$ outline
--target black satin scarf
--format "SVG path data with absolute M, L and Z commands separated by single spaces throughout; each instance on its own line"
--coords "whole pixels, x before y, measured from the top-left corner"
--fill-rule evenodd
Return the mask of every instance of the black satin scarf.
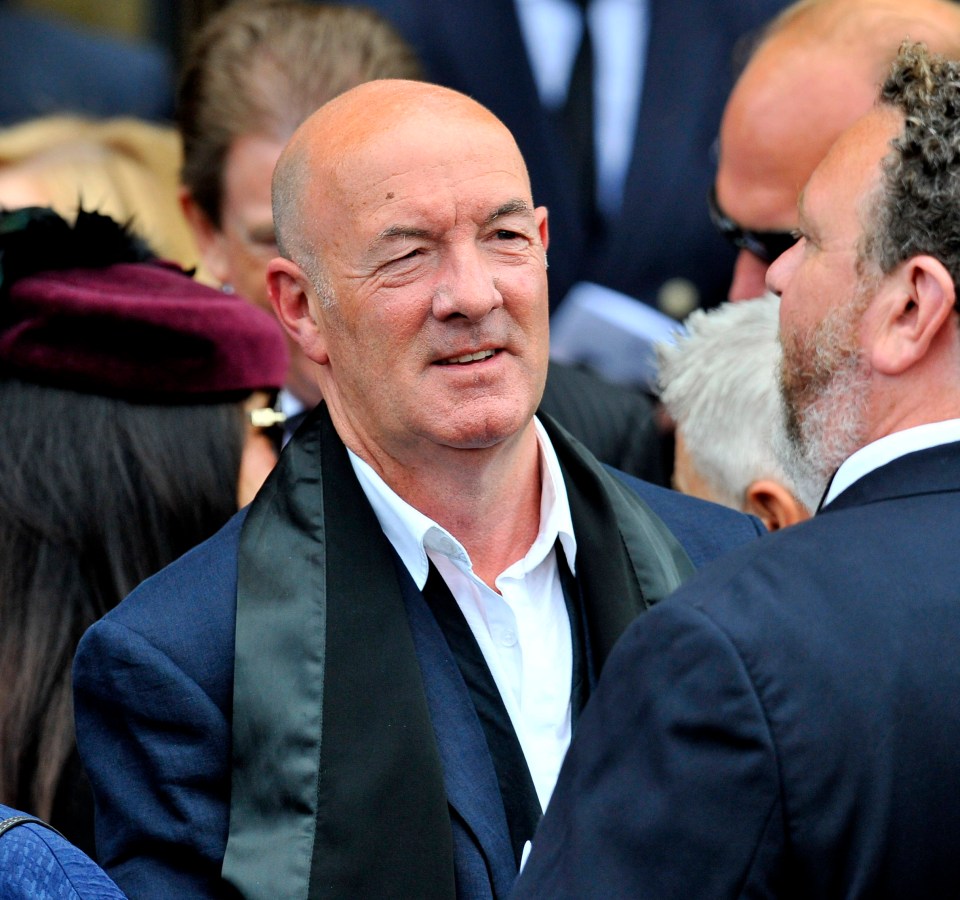
M 364 495 L 325 407 L 321 405 L 285 449 L 280 461 L 251 507 L 241 535 L 237 607 L 230 826 L 223 875 L 246 898 L 408 897 L 455 898 L 452 836 L 441 767 L 407 615 L 387 541 Z M 671 591 L 693 569 L 682 548 L 644 503 L 560 428 L 542 416 L 564 471 L 578 544 L 577 569 L 593 657 L 598 667 L 633 616 Z

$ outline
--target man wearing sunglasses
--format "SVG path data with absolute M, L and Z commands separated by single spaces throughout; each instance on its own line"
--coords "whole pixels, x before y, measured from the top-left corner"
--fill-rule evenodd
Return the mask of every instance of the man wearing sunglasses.
M 720 124 L 718 176 L 708 198 L 711 219 L 719 231 L 739 249 L 729 293 L 731 301 L 755 297 L 764 292 L 766 271 L 771 262 L 794 243 L 797 194 L 838 134 L 872 106 L 876 89 L 903 39 L 923 41 L 930 49 L 952 57 L 960 54 L 960 4 L 941 0 L 804 0 L 792 5 L 771 22 L 731 93 Z

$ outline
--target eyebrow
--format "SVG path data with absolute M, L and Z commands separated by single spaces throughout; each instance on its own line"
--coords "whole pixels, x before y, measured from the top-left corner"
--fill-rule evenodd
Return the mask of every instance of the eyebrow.
M 523 214 L 532 215 L 532 210 L 529 204 L 522 199 L 518 198 L 506 202 L 492 212 L 486 219 L 484 224 L 489 225 L 501 218 L 517 214 Z

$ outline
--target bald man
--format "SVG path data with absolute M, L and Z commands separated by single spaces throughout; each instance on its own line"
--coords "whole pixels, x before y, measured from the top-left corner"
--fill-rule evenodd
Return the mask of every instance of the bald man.
M 759 534 L 760 524 L 744 515 L 613 474 L 538 409 L 548 362 L 547 211 L 534 205 L 525 164 L 510 133 L 489 111 L 461 94 L 421 82 L 371 81 L 332 100 L 304 122 L 281 155 L 274 176 L 274 216 L 281 255 L 268 265 L 268 289 L 278 318 L 315 367 L 324 402 L 298 430 L 256 501 L 212 540 L 144 585 L 84 637 L 75 670 L 78 741 L 97 796 L 99 855 L 120 886 L 135 897 L 350 897 L 504 897 L 548 799 L 579 714 L 609 651 L 632 618 L 675 587 L 700 563 Z
M 720 129 L 719 164 L 710 208 L 715 224 L 739 249 L 729 294 L 731 300 L 759 297 L 765 291 L 765 273 L 771 261 L 792 245 L 797 224 L 796 208 L 799 191 L 840 133 L 873 106 L 877 88 L 903 40 L 924 41 L 931 50 L 951 57 L 960 55 L 960 4 L 946 0 L 799 0 L 771 22 L 764 37 L 736 83 L 724 111 Z

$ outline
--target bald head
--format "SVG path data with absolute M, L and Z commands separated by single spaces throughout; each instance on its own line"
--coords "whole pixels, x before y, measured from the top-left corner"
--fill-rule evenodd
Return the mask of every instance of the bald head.
M 878 90 L 903 39 L 925 42 L 931 50 L 950 56 L 960 55 L 960 5 L 946 0 L 800 0 L 774 20 L 730 96 L 721 122 L 719 167 L 716 181 L 717 201 L 724 213 L 742 227 L 754 231 L 788 231 L 796 226 L 796 202 L 800 190 L 840 133 L 872 107 Z M 730 298 L 735 299 L 762 294 L 767 263 L 743 251 L 738 262 Z
M 462 152 L 461 140 L 451 140 L 456 136 L 487 134 L 521 171 L 529 195 L 529 181 L 520 152 L 509 130 L 487 109 L 462 93 L 429 83 L 396 79 L 385 79 L 366 82 L 342 94 L 322 106 L 297 129 L 277 163 L 273 181 L 274 218 L 280 252 L 308 270 L 323 263 L 313 257 L 321 250 L 314 241 L 317 205 L 350 210 L 366 164 L 387 152 L 400 170 L 411 158 L 434 152 L 439 160 Z

